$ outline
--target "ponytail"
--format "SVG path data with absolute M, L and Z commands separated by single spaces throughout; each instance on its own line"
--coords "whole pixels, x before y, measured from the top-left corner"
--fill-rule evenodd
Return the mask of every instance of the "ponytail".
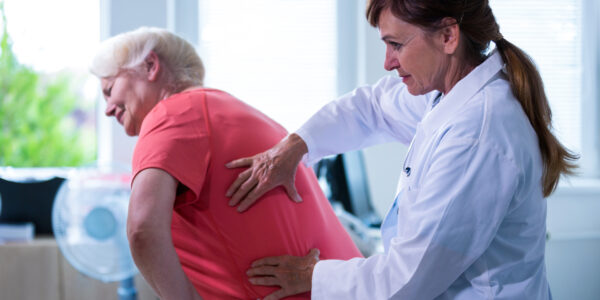
M 575 161 L 579 156 L 566 149 L 551 132 L 552 127 L 551 112 L 550 107 L 545 94 L 542 80 L 538 71 L 530 57 L 520 49 L 511 43 L 500 37 L 495 43 L 502 58 L 505 63 L 508 77 L 513 95 L 517 98 L 529 120 L 537 135 L 544 167 L 542 179 L 543 197 L 548 197 L 555 189 L 557 185 L 561 174 L 567 174 L 572 175 L 577 167 Z

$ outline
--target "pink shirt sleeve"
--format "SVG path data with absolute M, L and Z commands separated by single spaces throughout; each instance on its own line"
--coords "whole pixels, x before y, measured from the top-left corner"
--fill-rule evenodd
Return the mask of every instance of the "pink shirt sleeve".
M 143 121 L 139 139 L 136 145 L 133 157 L 133 179 L 141 171 L 148 168 L 158 168 L 167 172 L 191 191 L 195 195 L 190 195 L 185 199 L 192 201 L 198 198 L 205 179 L 211 155 L 209 137 L 208 123 L 201 121 L 207 118 L 197 113 L 190 113 L 187 101 L 178 101 L 176 105 L 171 105 L 179 96 L 175 96 L 158 103 Z

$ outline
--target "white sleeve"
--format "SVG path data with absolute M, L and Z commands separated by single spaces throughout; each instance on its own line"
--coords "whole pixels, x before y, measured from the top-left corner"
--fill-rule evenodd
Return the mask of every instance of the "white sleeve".
M 474 262 L 486 251 L 500 226 L 517 189 L 520 171 L 514 163 L 497 152 L 493 147 L 470 141 L 452 140 L 441 143 L 432 155 L 420 185 L 402 192 L 398 214 L 398 235 L 390 240 L 390 249 L 386 253 L 351 261 L 323 260 L 315 266 L 312 282 L 312 298 L 318 299 L 432 299 L 443 293 Z
M 327 104 L 316 113 L 296 132 L 306 143 L 309 151 L 304 160 L 307 164 L 311 164 L 325 156 L 363 148 L 372 145 L 388 142 L 400 142 L 404 144 L 409 144 L 415 133 L 416 125 L 422 118 L 431 94 L 420 96 L 412 96 L 398 77 L 387 76 L 379 80 L 375 85 L 361 87 Z

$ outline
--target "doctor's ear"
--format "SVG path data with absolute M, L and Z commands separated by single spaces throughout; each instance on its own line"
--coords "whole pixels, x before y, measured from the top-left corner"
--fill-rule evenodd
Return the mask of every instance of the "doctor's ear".
M 459 25 L 457 19 L 446 17 L 441 20 L 438 38 L 442 45 L 443 49 L 446 54 L 453 54 L 458 47 L 461 33 Z
M 158 78 L 159 73 L 161 69 L 161 63 L 158 56 L 154 51 L 150 51 L 150 52 L 146 57 L 144 61 L 144 67 L 146 72 L 146 76 L 149 81 L 156 81 Z

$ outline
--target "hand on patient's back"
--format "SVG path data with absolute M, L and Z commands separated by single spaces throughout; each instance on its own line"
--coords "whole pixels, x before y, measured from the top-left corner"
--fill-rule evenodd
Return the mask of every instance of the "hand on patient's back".
M 312 275 L 314 267 L 319 260 L 320 251 L 317 249 L 312 249 L 306 256 L 302 257 L 287 255 L 275 257 L 267 257 L 253 262 L 247 273 L 250 282 L 255 285 L 274 286 L 282 287 L 262 300 L 277 300 L 289 296 L 309 291 L 311 290 L 312 282 Z
M 266 151 L 251 157 L 238 159 L 228 163 L 226 167 L 231 168 L 248 167 L 248 169 L 239 174 L 238 177 L 228 189 L 226 196 L 231 198 L 229 202 L 229 206 L 234 206 L 239 204 L 238 211 L 242 212 L 246 210 L 267 192 L 278 186 L 283 186 L 290 198 L 296 202 L 301 202 L 302 200 L 295 187 L 295 176 L 298 164 L 305 152 L 306 146 L 298 145 L 288 139 L 284 139 L 283 141 Z

